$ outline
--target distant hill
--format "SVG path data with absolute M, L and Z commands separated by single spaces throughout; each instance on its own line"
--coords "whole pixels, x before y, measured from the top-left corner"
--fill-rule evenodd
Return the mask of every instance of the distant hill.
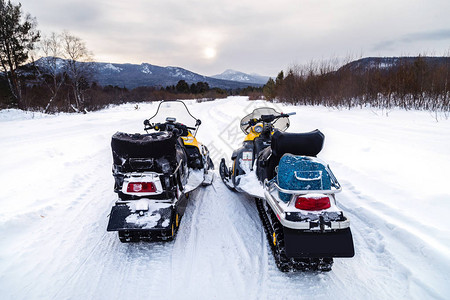
M 248 86 L 261 86 L 265 83 L 253 82 L 243 82 L 231 80 L 214 78 L 198 74 L 179 67 L 162 67 L 146 63 L 138 64 L 119 64 L 113 63 L 93 62 L 94 76 L 94 80 L 99 84 L 103 86 L 109 85 L 129 88 L 130 89 L 142 86 L 147 86 L 164 87 L 177 84 L 179 80 L 184 80 L 189 84 L 200 82 L 207 82 L 211 88 L 215 87 L 225 89 L 232 89 L 245 88 Z M 35 62 L 38 66 L 45 63 L 46 58 L 42 58 Z M 63 66 L 63 59 L 58 65 Z
M 341 67 L 338 71 L 349 70 L 353 72 L 358 73 L 364 72 L 371 69 L 386 69 L 396 68 L 404 64 L 412 64 L 417 61 L 419 57 L 367 57 L 349 63 Z M 427 57 L 423 56 L 425 57 L 420 57 L 427 65 L 431 67 L 441 65 L 450 64 L 450 57 Z
M 230 69 L 227 69 L 227 70 L 220 74 L 214 75 L 210 77 L 212 77 L 218 79 L 234 81 L 246 83 L 251 83 L 262 84 L 262 85 L 266 84 L 269 78 L 269 77 L 256 74 L 248 74 Z

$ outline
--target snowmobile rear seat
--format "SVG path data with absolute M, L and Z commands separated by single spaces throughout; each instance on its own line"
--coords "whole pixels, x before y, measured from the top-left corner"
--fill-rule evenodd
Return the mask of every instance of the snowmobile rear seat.
M 167 170 L 162 170 L 162 162 L 168 162 L 171 170 L 175 169 L 177 164 L 176 153 L 176 149 L 177 137 L 169 132 L 159 132 L 147 134 L 130 134 L 121 132 L 117 132 L 112 137 L 111 145 L 112 149 L 114 166 L 121 172 L 146 171 L 162 172 Z
M 324 139 L 324 134 L 317 129 L 307 133 L 288 133 L 280 131 L 276 131 L 271 137 L 271 146 L 265 149 L 259 153 L 257 172 L 258 179 L 262 181 L 265 179 L 271 180 L 275 175 L 275 168 L 284 154 L 289 153 L 294 155 L 315 156 L 322 150 Z
M 302 156 L 296 156 L 289 154 L 285 154 L 280 160 L 278 167 L 277 181 L 279 186 L 284 189 L 291 190 L 331 190 L 331 179 L 326 167 L 326 166 L 321 163 L 312 157 Z M 285 193 L 279 192 L 279 196 L 282 201 L 287 202 L 290 200 L 291 195 Z

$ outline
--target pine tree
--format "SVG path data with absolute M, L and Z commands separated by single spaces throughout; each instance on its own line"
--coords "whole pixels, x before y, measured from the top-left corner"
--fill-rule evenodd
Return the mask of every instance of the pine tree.
M 188 83 L 184 80 L 179 80 L 176 86 L 176 91 L 179 93 L 189 93 L 190 90 L 189 87 Z
M 275 83 L 273 79 L 271 78 L 269 78 L 268 82 L 264 85 L 263 90 L 264 97 L 268 100 L 273 100 L 276 96 L 276 92 Z
M 24 17 L 21 8 L 21 4 L 14 5 L 10 1 L 0 0 L 0 66 L 6 78 L 13 96 L 18 107 L 23 108 L 21 88 L 21 83 L 17 71 L 20 66 L 28 60 L 29 52 L 34 49 L 35 43 L 40 39 L 40 34 L 36 27 L 36 20 L 27 13 Z

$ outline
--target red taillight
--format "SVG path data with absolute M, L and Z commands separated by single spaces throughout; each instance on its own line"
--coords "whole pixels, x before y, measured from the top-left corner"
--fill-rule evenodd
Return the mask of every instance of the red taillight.
M 298 196 L 295 203 L 295 207 L 299 209 L 311 211 L 323 210 L 329 208 L 331 205 L 329 197 L 325 196 L 319 197 L 312 197 Z
M 138 193 L 145 193 L 156 192 L 156 187 L 154 183 L 152 182 L 130 182 L 132 183 L 128 183 L 127 190 L 127 192 Z

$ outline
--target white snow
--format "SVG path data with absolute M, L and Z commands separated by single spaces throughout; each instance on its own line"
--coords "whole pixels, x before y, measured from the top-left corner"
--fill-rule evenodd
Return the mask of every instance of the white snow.
M 126 220 L 127 223 L 135 224 L 145 229 L 148 228 L 154 228 L 157 224 L 160 219 L 161 219 L 161 215 L 159 213 L 151 214 L 147 213 L 143 213 L 143 215 L 141 216 L 137 214 L 132 214 L 127 217 Z
M 184 187 L 183 192 L 186 193 L 187 193 L 195 189 L 200 185 L 201 185 L 204 180 L 204 174 L 203 170 L 199 170 L 189 169 L 189 173 L 188 182 Z
M 105 70 L 108 70 L 119 73 L 119 72 L 123 70 L 122 68 L 115 66 L 111 63 L 109 63 L 103 66 L 104 71 Z
M 166 68 L 170 70 L 170 71 L 174 71 L 170 73 L 170 75 L 176 77 L 180 77 L 185 78 L 186 76 L 180 68 L 174 67 L 168 67 Z
M 256 162 L 252 170 L 250 170 L 249 162 L 240 159 L 240 166 L 245 173 L 245 174 L 237 176 L 237 178 L 239 181 L 239 188 L 244 192 L 250 195 L 255 197 L 264 198 L 264 189 L 262 185 L 258 180 L 256 173 Z M 251 166 L 251 160 L 250 163 Z
M 277 105 L 285 112 L 297 112 L 291 119 L 290 132 L 304 132 L 319 128 L 326 136 L 324 148 L 319 157 L 328 162 L 344 190 L 335 196 L 339 205 L 350 219 L 356 254 L 354 258 L 336 260 L 330 273 L 281 273 L 276 269 L 253 199 L 228 190 L 217 178 L 212 186 L 202 187 L 192 193 L 176 238 L 173 242 L 121 244 L 116 233 L 106 232 L 109 212 L 117 196 L 113 192 L 111 137 L 116 131 L 142 132 L 142 121 L 155 113 L 156 104 L 141 104 L 137 111 L 131 103 L 97 112 L 77 115 L 62 114 L 51 116 L 9 110 L 0 112 L 0 180 L 2 187 L 0 218 L 0 299 L 280 299 L 449 299 L 450 292 L 450 192 L 447 188 L 450 165 L 450 121 L 442 117 L 437 120 L 428 112 L 392 110 L 388 112 L 374 109 L 339 110 L 321 107 Z M 193 115 L 203 120 L 196 137 L 211 150 L 217 170 L 221 156 L 231 157 L 232 150 L 245 138 L 238 128 L 239 118 L 252 111 L 254 107 L 273 105 L 260 101 L 248 101 L 240 96 L 200 103 L 186 101 Z
M 148 64 L 142 64 L 141 67 L 142 65 L 141 71 L 142 73 L 149 74 L 149 75 L 153 73 L 151 71 Z

